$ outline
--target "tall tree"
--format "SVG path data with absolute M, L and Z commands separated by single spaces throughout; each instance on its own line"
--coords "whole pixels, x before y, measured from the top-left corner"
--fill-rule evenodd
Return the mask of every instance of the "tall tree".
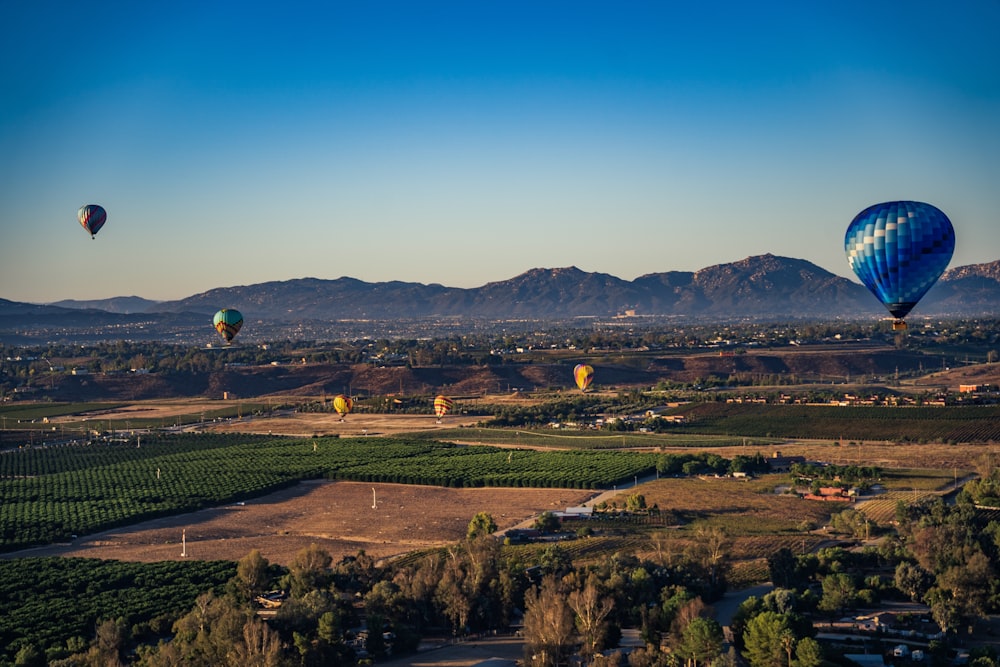
M 599 579 L 593 571 L 587 578 L 582 587 L 573 589 L 567 597 L 568 604 L 575 614 L 575 623 L 582 641 L 581 653 L 586 660 L 602 649 L 606 632 L 607 620 L 613 609 L 614 603 L 613 599 L 605 593 Z
M 556 667 L 565 663 L 574 638 L 574 620 L 572 612 L 557 579 L 552 575 L 545 575 L 540 586 L 530 589 L 525 595 L 524 633 L 526 645 L 526 662 L 535 667 Z
M 282 646 L 279 635 L 259 619 L 253 618 L 247 620 L 243 627 L 242 640 L 234 645 L 228 656 L 228 666 L 233 667 L 277 667 L 281 664 Z
M 435 593 L 435 601 L 440 607 L 444 616 L 451 620 L 453 633 L 457 635 L 465 634 L 469 629 L 469 619 L 472 611 L 473 599 L 473 591 L 471 587 L 471 577 L 466 568 L 467 564 L 456 550 L 445 563 L 440 580 L 437 585 Z

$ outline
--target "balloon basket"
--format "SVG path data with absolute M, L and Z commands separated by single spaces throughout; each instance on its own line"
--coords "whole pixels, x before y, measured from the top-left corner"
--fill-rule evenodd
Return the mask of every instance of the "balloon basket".
M 903 331 L 907 330 L 907 325 L 904 320 L 898 319 L 900 320 L 894 320 L 892 324 L 892 331 Z

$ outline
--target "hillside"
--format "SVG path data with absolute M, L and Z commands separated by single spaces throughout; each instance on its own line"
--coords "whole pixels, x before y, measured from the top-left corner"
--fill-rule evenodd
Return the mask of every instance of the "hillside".
M 484 321 L 561 322 L 578 327 L 583 318 L 611 318 L 622 315 L 726 321 L 737 319 L 870 319 L 886 317 L 887 313 L 865 287 L 803 260 L 767 254 L 689 272 L 673 271 L 643 275 L 629 282 L 607 274 L 586 272 L 576 267 L 533 269 L 510 279 L 468 289 L 398 281 L 370 283 L 347 277 L 330 280 L 307 278 L 219 288 L 176 301 L 152 302 L 135 296 L 95 301 L 63 301 L 47 306 L 0 300 L 0 343 L 79 342 L 114 339 L 159 340 L 205 344 L 215 339 L 210 326 L 212 315 L 222 307 L 239 309 L 246 320 L 242 340 L 310 339 L 333 340 L 364 336 L 393 338 L 438 335 L 446 331 L 463 333 L 479 328 Z M 913 312 L 912 316 L 982 317 L 1000 313 L 1000 266 L 999 262 L 959 267 L 946 272 Z
M 194 397 L 220 398 L 225 393 L 240 398 L 284 395 L 315 396 L 349 393 L 356 395 L 427 395 L 443 392 L 453 395 L 466 395 L 551 389 L 575 391 L 569 363 L 473 366 L 393 367 L 380 368 L 365 364 L 323 364 L 231 367 L 221 371 L 177 374 L 69 375 L 48 375 L 42 389 L 45 398 L 58 401 L 137 400 Z M 863 381 L 920 370 L 928 359 L 917 352 L 888 350 L 763 352 L 721 357 L 718 353 L 649 358 L 642 367 L 595 363 L 596 375 L 594 388 L 651 387 L 662 381 L 696 383 L 713 376 L 725 380 L 731 377 L 791 376 L 800 381 Z

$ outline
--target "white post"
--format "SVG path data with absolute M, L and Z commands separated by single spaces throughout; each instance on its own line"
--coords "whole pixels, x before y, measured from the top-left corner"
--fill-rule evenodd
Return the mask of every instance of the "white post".
M 186 529 L 182 529 L 182 550 L 181 557 L 187 557 L 186 548 Z
M 372 487 L 373 497 L 373 502 L 372 507 L 373 509 L 377 509 L 376 496 L 376 491 L 374 487 Z

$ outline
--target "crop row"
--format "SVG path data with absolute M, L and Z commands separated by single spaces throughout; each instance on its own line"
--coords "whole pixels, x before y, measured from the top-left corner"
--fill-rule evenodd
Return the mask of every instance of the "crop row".
M 620 452 L 528 451 L 375 438 L 342 439 L 334 438 L 292 439 L 226 435 L 210 437 L 174 435 L 137 448 L 128 445 L 56 446 L 0 454 L 0 465 L 5 474 L 0 479 L 0 548 L 10 549 L 63 540 L 144 519 L 178 513 L 260 495 L 302 480 L 320 478 L 456 486 L 483 486 L 605 488 L 655 470 L 656 455 Z
M 85 647 L 94 633 L 96 622 L 121 617 L 130 626 L 136 623 L 147 623 L 156 617 L 166 617 L 165 629 L 169 629 L 169 619 L 179 617 L 201 592 L 219 588 L 235 574 L 235 563 L 219 561 L 170 561 L 155 563 L 133 563 L 70 558 L 20 558 L 0 561 L 0 599 L 4 599 L 4 613 L 0 615 L 0 644 L 7 653 L 0 651 L 0 662 L 11 661 L 20 647 L 28 643 L 38 646 L 64 646 L 65 637 L 74 638 L 75 650 Z
M 799 406 L 704 403 L 693 407 L 685 413 L 690 422 L 676 427 L 677 432 L 729 434 L 756 437 L 803 437 L 836 439 L 887 440 L 919 442 L 1000 442 L 1000 406 L 898 407 L 879 407 Z

